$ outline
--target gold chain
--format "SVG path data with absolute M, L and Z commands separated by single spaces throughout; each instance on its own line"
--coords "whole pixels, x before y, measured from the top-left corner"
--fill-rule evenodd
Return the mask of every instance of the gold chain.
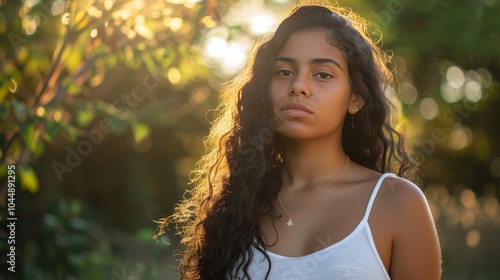
M 340 172 L 328 183 L 321 189 L 318 193 L 307 205 L 294 215 L 290 216 L 285 209 L 279 195 L 277 195 L 278 201 L 285 214 L 289 219 L 287 223 L 287 226 L 292 226 L 293 224 L 292 220 L 298 216 L 314 203 L 315 201 L 328 186 L 337 180 L 343 172 L 347 166 L 350 160 L 348 156 L 347 155 L 347 159 L 346 163 Z

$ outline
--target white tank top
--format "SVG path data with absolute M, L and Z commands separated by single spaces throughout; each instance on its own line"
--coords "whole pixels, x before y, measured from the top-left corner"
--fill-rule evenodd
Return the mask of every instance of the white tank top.
M 288 257 L 280 255 L 267 251 L 272 265 L 268 280 L 326 280 L 330 279 L 353 280 L 386 280 L 390 278 L 378 253 L 373 239 L 368 221 L 372 206 L 378 191 L 384 179 L 389 176 L 396 176 L 391 173 L 386 173 L 380 177 L 374 189 L 370 198 L 364 215 L 362 219 L 355 229 L 347 236 L 338 242 L 314 253 L 299 257 Z M 258 251 L 255 247 L 252 247 L 253 255 L 253 259 L 248 270 L 251 280 L 264 280 L 268 269 L 268 264 L 263 254 Z M 244 279 L 242 271 L 239 271 L 235 279 Z

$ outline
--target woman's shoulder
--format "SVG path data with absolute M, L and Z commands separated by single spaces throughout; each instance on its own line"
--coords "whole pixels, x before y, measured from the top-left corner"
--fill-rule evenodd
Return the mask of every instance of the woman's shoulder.
M 381 184 L 377 197 L 380 203 L 378 204 L 382 211 L 389 217 L 390 217 L 396 227 L 405 227 L 408 222 L 415 222 L 418 220 L 428 220 L 430 217 L 430 209 L 426 198 L 422 189 L 412 182 L 406 179 L 393 175 L 395 176 L 387 176 Z
M 398 214 L 398 213 L 405 214 L 403 210 L 405 210 L 412 206 L 420 209 L 428 207 L 426 198 L 422 190 L 414 183 L 409 180 L 390 173 L 388 174 L 383 174 L 361 166 L 354 167 L 353 174 L 351 179 L 353 183 L 366 186 L 366 191 L 372 191 L 374 186 L 380 183 L 380 186 L 377 193 L 377 200 L 379 205 L 386 209 L 384 212 Z
M 439 243 L 433 217 L 423 191 L 414 183 L 406 179 L 394 176 L 388 176 L 384 181 L 381 186 L 377 199 L 380 199 L 379 208 L 382 212 L 384 217 L 387 222 L 387 228 L 391 232 L 393 248 L 392 249 L 391 274 L 394 278 L 415 279 L 438 279 L 440 272 L 440 262 Z
M 381 198 L 390 200 L 391 204 L 394 204 L 395 207 L 403 206 L 407 207 L 416 203 L 422 202 L 426 202 L 425 196 L 422 190 L 414 183 L 407 179 L 399 177 L 393 174 L 389 175 L 391 176 L 386 176 L 382 182 L 380 187 L 379 194 Z

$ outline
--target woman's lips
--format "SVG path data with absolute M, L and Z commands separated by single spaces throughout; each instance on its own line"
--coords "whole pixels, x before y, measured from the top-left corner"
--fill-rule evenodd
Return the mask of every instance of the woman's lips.
M 306 106 L 302 104 L 294 103 L 290 103 L 283 107 L 282 110 L 283 114 L 292 117 L 297 117 L 308 116 L 312 114 L 313 112 Z

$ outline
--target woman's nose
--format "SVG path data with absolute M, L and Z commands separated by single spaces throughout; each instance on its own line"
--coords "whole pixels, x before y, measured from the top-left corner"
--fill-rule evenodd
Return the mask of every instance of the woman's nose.
M 307 78 L 298 76 L 293 82 L 290 87 L 289 94 L 290 95 L 300 95 L 304 97 L 309 97 L 311 94 L 310 90 L 308 85 L 307 84 L 306 79 Z

